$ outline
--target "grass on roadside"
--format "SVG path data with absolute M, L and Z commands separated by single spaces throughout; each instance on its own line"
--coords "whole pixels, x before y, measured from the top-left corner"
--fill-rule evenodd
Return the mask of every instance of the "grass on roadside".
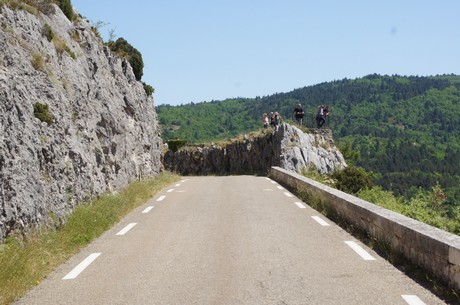
M 50 272 L 111 227 L 132 210 L 146 202 L 146 201 L 168 185 L 178 180 L 179 176 L 165 172 L 154 178 L 143 181 L 131 183 L 128 187 L 115 194 L 107 194 L 92 202 L 78 206 L 62 228 L 41 230 L 24 238 L 20 237 L 8 237 L 3 245 L 0 245 L 0 305 L 9 304 L 23 295 L 34 286 L 40 283 Z

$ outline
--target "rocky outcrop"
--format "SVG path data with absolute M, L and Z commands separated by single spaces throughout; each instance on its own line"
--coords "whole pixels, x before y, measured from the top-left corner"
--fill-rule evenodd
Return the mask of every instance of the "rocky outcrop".
M 330 130 L 312 130 L 306 134 L 296 127 L 284 123 L 276 132 L 270 128 L 257 136 L 246 136 L 241 140 L 237 140 L 225 145 L 193 146 L 173 152 L 169 151 L 165 153 L 164 164 L 167 169 L 184 175 L 231 174 L 267 174 L 271 166 L 279 166 L 285 169 L 298 172 L 303 168 L 314 166 L 320 173 L 327 173 L 346 166 L 343 156 L 335 146 Z
M 137 81 L 128 62 L 113 55 L 110 51 L 93 32 L 89 23 L 81 19 L 70 22 L 55 5 L 55 13 L 44 15 L 40 13 L 32 14 L 23 10 L 12 10 L 3 4 L 0 17 L 0 240 L 16 228 L 26 228 L 47 222 L 51 218 L 64 221 L 76 205 L 104 192 L 116 190 L 125 186 L 134 179 L 153 176 L 162 171 L 161 156 L 161 142 L 153 100 L 147 96 L 141 83 Z M 41 112 L 48 112 L 48 121 L 38 118 Z M 48 111 L 36 108 L 34 114 L 34 105 L 47 105 Z
M 322 174 L 331 172 L 337 169 L 342 169 L 347 165 L 343 156 L 333 141 L 332 131 L 329 129 L 310 129 L 308 133 L 304 133 L 297 127 L 285 124 L 281 134 L 283 134 L 280 145 L 281 146 L 280 167 L 298 173 L 304 168 L 312 166 L 316 168 Z

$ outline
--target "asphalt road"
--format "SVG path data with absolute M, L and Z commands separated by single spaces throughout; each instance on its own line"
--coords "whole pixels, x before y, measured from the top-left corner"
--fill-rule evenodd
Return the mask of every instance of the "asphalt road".
M 208 177 L 189 177 L 167 188 L 146 204 L 135 210 L 110 230 L 59 268 L 38 286 L 16 304 L 102 304 L 166 304 L 249 304 L 312 304 L 316 305 L 346 304 L 411 304 L 445 304 L 441 300 L 409 278 L 368 248 L 270 179 L 264 177 L 246 176 Z

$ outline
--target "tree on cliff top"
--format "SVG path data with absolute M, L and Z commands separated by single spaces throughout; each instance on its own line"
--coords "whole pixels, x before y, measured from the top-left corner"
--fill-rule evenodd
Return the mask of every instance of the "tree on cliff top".
M 57 3 L 65 15 L 69 20 L 73 20 L 74 19 L 74 15 L 73 8 L 71 2 L 71 0 L 58 0 Z
M 140 81 L 143 75 L 143 69 L 144 65 L 141 53 L 124 39 L 119 37 L 116 41 L 108 41 L 108 45 L 111 50 L 118 55 L 127 59 L 133 69 L 134 75 L 135 73 L 136 80 Z

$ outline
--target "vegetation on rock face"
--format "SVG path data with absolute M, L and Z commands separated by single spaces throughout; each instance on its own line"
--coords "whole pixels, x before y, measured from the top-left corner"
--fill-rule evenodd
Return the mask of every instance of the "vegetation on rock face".
M 143 75 L 143 69 L 144 65 L 141 53 L 124 39 L 119 37 L 116 41 L 108 41 L 108 45 L 111 50 L 119 56 L 128 60 L 132 68 L 136 78 L 136 80 L 140 81 Z
M 42 31 L 42 33 L 48 40 L 50 42 L 52 41 L 54 37 L 54 33 L 50 25 L 46 23 L 43 28 Z
M 49 106 L 47 104 L 43 104 L 39 102 L 36 102 L 34 105 L 34 116 L 40 120 L 40 121 L 45 122 L 49 125 L 51 125 L 52 124 L 54 119 L 52 114 L 51 114 L 49 110 Z
M 32 59 L 31 63 L 34 69 L 38 71 L 43 71 L 45 67 L 45 64 L 44 59 L 42 55 L 37 53 L 33 53 L 32 55 Z
M 65 15 L 69 20 L 73 20 L 74 18 L 74 14 L 72 4 L 71 5 L 71 0 L 59 0 L 58 3 L 59 6 Z
M 13 9 L 21 9 L 33 14 L 40 12 L 46 15 L 54 14 L 55 12 L 54 8 L 52 5 L 53 3 L 58 5 L 65 15 L 69 20 L 73 20 L 75 16 L 72 8 L 71 0 L 0 0 L 0 6 L 4 4 Z
M 144 82 L 142 82 L 144 89 L 147 95 L 148 96 L 152 96 L 154 92 L 155 91 L 153 87 Z

